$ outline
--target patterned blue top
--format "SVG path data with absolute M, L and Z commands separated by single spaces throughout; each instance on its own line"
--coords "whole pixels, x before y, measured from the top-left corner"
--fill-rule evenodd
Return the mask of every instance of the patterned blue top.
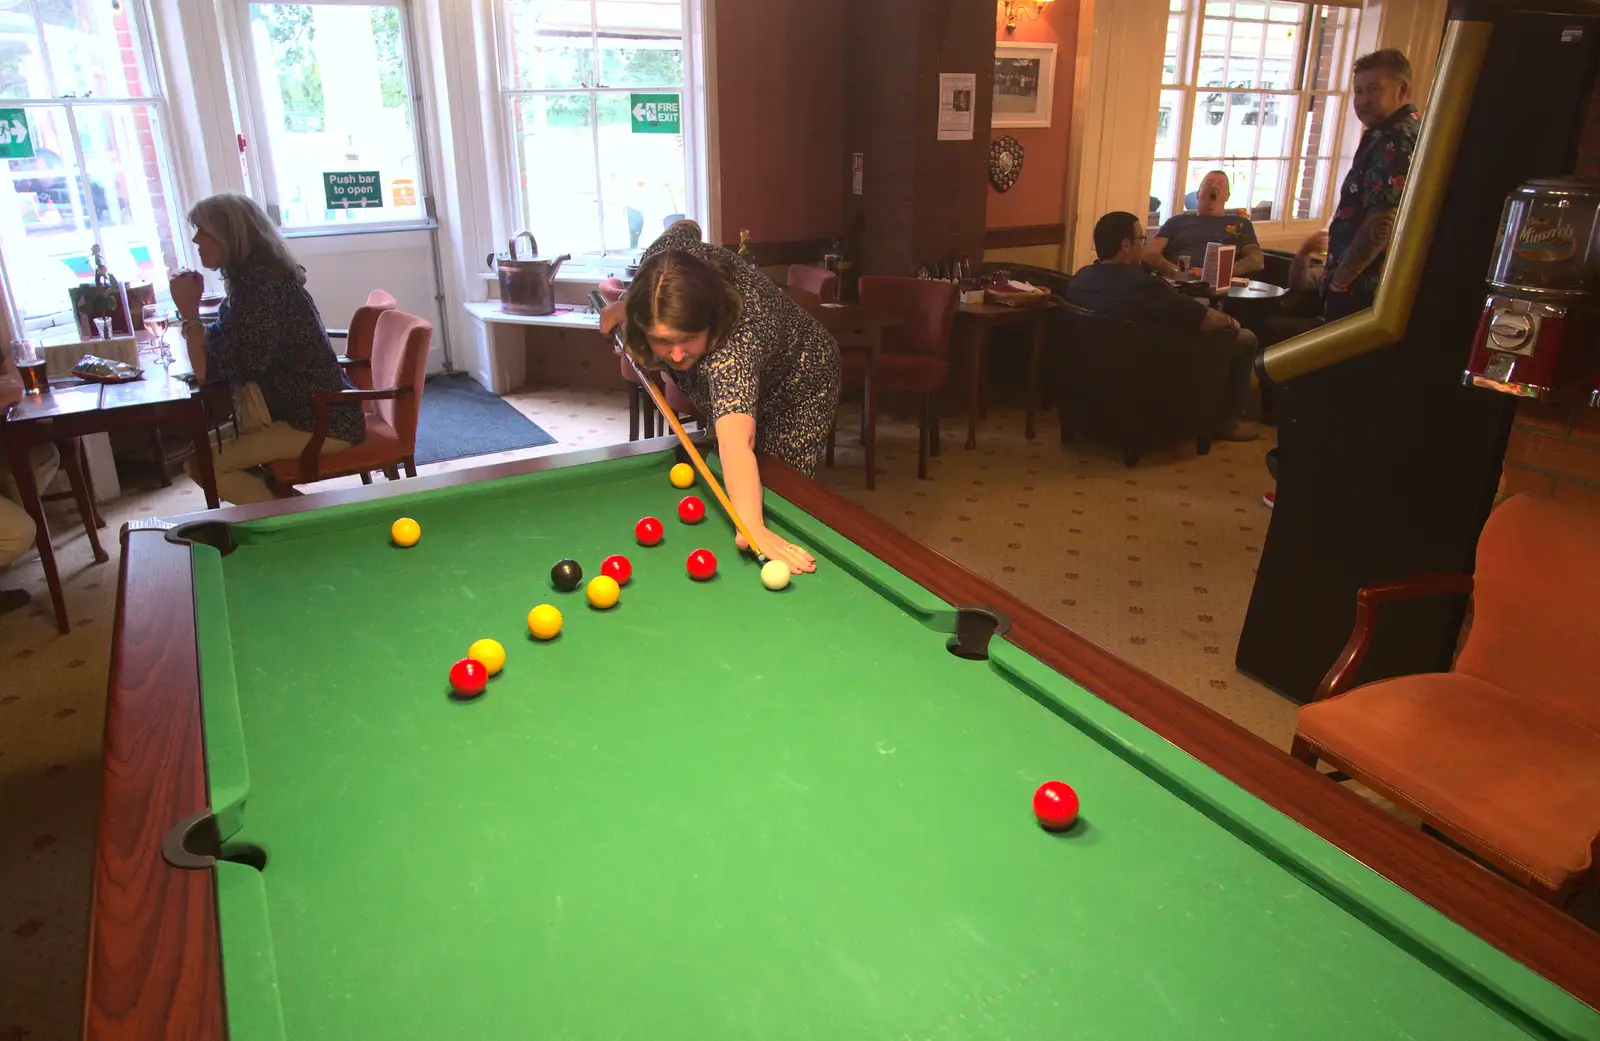
M 219 308 L 218 320 L 205 326 L 207 376 L 237 386 L 257 382 L 272 418 L 311 434 L 316 420 L 312 397 L 316 392 L 354 389 L 337 362 L 319 313 L 308 291 L 293 278 L 251 271 L 228 279 L 228 295 Z M 329 410 L 328 437 L 354 444 L 365 439 L 364 412 L 357 405 L 336 405 Z
M 1382 123 L 1364 130 L 1358 148 L 1343 184 L 1338 207 L 1328 229 L 1328 253 L 1324 276 L 1325 291 L 1369 213 L 1376 209 L 1398 208 L 1406 182 L 1420 127 L 1420 120 L 1415 109 L 1407 103 Z M 1386 249 L 1351 284 L 1348 293 L 1369 303 L 1375 299 L 1386 257 Z

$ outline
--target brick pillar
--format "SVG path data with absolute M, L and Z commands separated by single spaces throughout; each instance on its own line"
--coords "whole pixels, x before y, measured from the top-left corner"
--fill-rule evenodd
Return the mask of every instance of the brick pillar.
M 846 15 L 844 91 L 846 158 L 842 172 L 846 227 L 860 273 L 907 275 L 956 251 L 976 263 L 983 255 L 994 44 L 995 6 L 944 0 L 876 0 L 870 6 Z M 976 77 L 972 141 L 937 141 L 939 73 L 973 73 Z M 863 195 L 850 194 L 849 153 L 864 154 Z
M 151 200 L 161 255 L 159 265 L 167 272 L 181 267 L 175 246 L 169 207 L 159 163 L 159 147 L 148 108 L 140 107 L 131 111 L 140 155 L 140 165 Z M 142 95 L 150 93 L 139 68 L 135 37 L 130 24 L 126 5 L 122 5 L 113 17 L 125 83 L 129 92 Z M 164 282 L 163 271 L 158 269 L 152 277 L 159 290 Z M 127 167 L 123 167 L 118 176 L 122 178 L 129 176 Z M 125 273 L 119 277 L 128 278 L 132 273 Z

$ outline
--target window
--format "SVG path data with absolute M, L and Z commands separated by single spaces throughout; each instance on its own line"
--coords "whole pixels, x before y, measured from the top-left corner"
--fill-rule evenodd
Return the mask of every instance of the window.
M 696 217 L 694 142 L 698 140 L 690 103 L 694 64 L 688 20 L 693 4 L 687 0 L 502 0 L 502 98 L 518 227 L 532 231 L 543 253 L 631 255 L 649 244 L 668 224 L 683 217 Z
M 67 290 L 93 277 L 91 249 L 98 244 L 112 273 L 124 282 L 151 282 L 165 298 L 168 269 L 179 268 L 182 227 L 176 215 L 165 130 L 168 115 L 151 64 L 143 7 L 133 0 L 0 0 L 0 156 L 5 158 L 10 199 L 0 189 L 0 236 L 11 297 L 25 329 L 33 335 L 75 326 Z
M 250 79 L 261 165 L 268 206 L 285 230 L 328 232 L 344 228 L 415 223 L 427 219 L 409 66 L 406 9 L 398 3 L 333 2 L 248 4 Z
M 1163 219 L 1196 207 L 1195 193 L 1206 171 L 1222 168 L 1233 182 L 1230 206 L 1248 209 L 1257 223 L 1323 219 L 1332 209 L 1333 165 L 1347 107 L 1348 75 L 1358 12 L 1343 7 L 1262 0 L 1170 0 L 1161 103 L 1151 185 L 1152 208 Z

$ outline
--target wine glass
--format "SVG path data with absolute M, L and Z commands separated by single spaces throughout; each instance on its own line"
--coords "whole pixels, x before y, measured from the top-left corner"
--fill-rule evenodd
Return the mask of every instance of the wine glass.
M 170 325 L 170 316 L 157 304 L 148 304 L 143 307 L 143 323 L 156 352 L 158 364 L 170 365 L 173 360 L 172 355 L 166 341 L 166 334 Z

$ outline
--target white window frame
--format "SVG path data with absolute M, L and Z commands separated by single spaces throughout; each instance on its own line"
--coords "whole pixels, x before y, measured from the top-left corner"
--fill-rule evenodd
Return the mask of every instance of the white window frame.
M 1325 227 L 1332 216 L 1339 189 L 1339 165 L 1350 113 L 1350 70 L 1360 28 L 1361 11 L 1346 3 L 1319 4 L 1292 0 L 1307 10 L 1299 24 L 1304 35 L 1297 60 L 1299 83 L 1294 89 L 1272 90 L 1255 87 L 1208 86 L 1197 84 L 1207 0 L 1175 0 L 1174 7 L 1181 7 L 1175 82 L 1161 84 L 1159 90 L 1181 92 L 1183 100 L 1171 158 L 1152 157 L 1152 180 L 1156 163 L 1173 163 L 1174 185 L 1172 212 L 1163 214 L 1163 221 L 1179 212 L 1186 193 L 1194 187 L 1181 182 L 1191 162 L 1190 149 L 1198 99 L 1209 94 L 1251 94 L 1263 98 L 1275 96 L 1295 99 L 1296 118 L 1286 138 L 1288 155 L 1280 158 L 1288 165 L 1280 197 L 1273 200 L 1273 217 L 1263 221 L 1253 221 L 1258 237 L 1267 245 L 1295 243 L 1311 232 Z M 1292 216 L 1306 167 L 1301 151 L 1314 97 L 1327 95 L 1329 110 L 1336 122 L 1325 138 L 1333 146 L 1327 155 L 1329 174 L 1320 199 L 1320 216 L 1302 219 Z M 1344 10 L 1346 19 L 1332 57 L 1329 87 L 1322 89 L 1308 88 L 1312 14 L 1318 6 Z M 1235 193 L 1228 207 L 1249 209 L 1248 186 L 1234 185 Z M 1218 161 L 1257 161 L 1258 155 L 1223 156 Z M 1262 157 L 1273 162 L 1281 157 Z
M 418 36 L 415 29 L 411 0 L 237 0 L 233 10 L 233 36 L 244 82 L 238 86 L 244 102 L 241 117 L 250 130 L 245 156 L 251 193 L 289 239 L 437 229 L 426 128 Z M 267 110 L 260 95 L 261 83 L 256 62 L 250 8 L 258 3 L 370 6 L 398 6 L 411 108 L 411 128 L 417 160 L 417 190 L 423 216 L 401 220 L 358 222 L 326 222 L 308 225 L 284 226 L 277 198 L 270 132 L 265 120 Z
M 153 42 L 153 14 L 147 0 L 124 0 L 146 83 L 158 91 L 154 94 L 99 98 L 62 93 L 57 84 L 38 0 L 28 2 L 39 42 L 40 56 L 50 98 L 9 98 L 0 100 L 0 107 L 34 110 L 63 109 L 86 202 L 85 213 L 94 242 L 105 250 L 101 226 L 92 202 L 91 176 L 84 152 L 76 112 L 87 109 L 146 106 L 157 113 L 158 125 L 156 161 L 162 178 L 174 249 L 179 258 L 187 258 L 189 249 L 182 212 L 182 189 L 172 151 L 174 129 L 165 76 Z M 26 318 L 21 312 L 11 288 L 9 276 L 4 278 L 4 302 L 9 327 L 30 336 L 65 327 L 77 330 L 77 319 L 68 305 L 58 312 Z M 154 287 L 159 301 L 167 299 L 167 286 L 157 277 Z M 127 273 L 111 272 L 126 281 Z M 4 260 L 0 258 L 0 274 L 5 270 Z
M 709 0 L 681 0 L 683 18 L 681 33 L 684 81 L 680 89 L 682 132 L 684 136 L 686 217 L 697 222 L 709 240 L 716 232 L 711 220 L 710 152 L 712 145 L 708 131 L 709 66 L 706 24 Z M 518 176 L 517 138 L 513 107 L 519 97 L 556 94 L 624 94 L 640 91 L 638 87 L 573 86 L 542 88 L 514 87 L 511 69 L 511 12 L 508 0 L 493 0 L 496 88 L 501 147 L 500 160 L 507 219 L 519 227 L 503 229 L 502 240 L 519 229 L 525 211 Z M 630 250 L 577 252 L 561 269 L 560 279 L 590 279 L 620 274 L 646 247 Z M 598 127 L 593 127 L 597 189 L 599 184 Z M 601 195 L 600 218 L 601 241 L 604 242 L 604 203 Z M 597 0 L 588 0 L 592 13 Z

